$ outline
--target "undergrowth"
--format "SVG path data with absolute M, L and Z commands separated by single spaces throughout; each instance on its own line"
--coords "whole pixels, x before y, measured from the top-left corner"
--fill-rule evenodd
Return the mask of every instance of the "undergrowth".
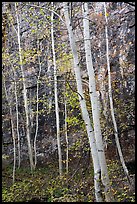
M 68 174 L 64 173 L 62 177 L 59 177 L 58 174 L 57 167 L 52 165 L 47 166 L 49 167 L 41 168 L 37 168 L 32 174 L 29 168 L 21 168 L 16 170 L 16 182 L 12 185 L 12 166 L 10 166 L 3 172 L 2 189 L 2 201 L 5 202 L 37 202 L 35 201 L 42 202 L 95 202 L 94 194 L 93 175 L 93 170 L 91 166 L 84 172 L 84 168 L 79 168 L 78 171 L 74 171 Z M 118 202 L 135 202 L 135 194 L 131 193 L 126 182 L 122 181 L 119 181 L 119 173 L 120 169 L 117 162 L 109 161 L 108 169 L 110 178 L 112 181 L 112 188 L 115 199 Z M 122 182 L 122 186 L 121 183 Z

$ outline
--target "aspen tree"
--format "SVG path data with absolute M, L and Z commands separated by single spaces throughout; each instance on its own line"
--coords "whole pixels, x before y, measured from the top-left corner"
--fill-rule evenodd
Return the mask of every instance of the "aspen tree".
M 18 102 L 17 91 L 16 76 L 15 78 L 16 73 L 13 65 L 10 60 L 10 66 L 12 67 L 14 82 L 14 89 L 16 104 L 16 126 L 17 136 L 18 140 L 17 138 L 18 144 L 18 168 L 20 168 L 21 158 L 20 145 L 20 141 L 19 126 L 19 119 L 18 115 L 19 117 L 18 108 Z M 17 33 L 15 28 L 13 24 L 13 23 L 10 22 L 10 16 L 11 16 L 9 8 L 9 3 L 7 3 L 5 2 L 4 4 L 6 8 L 7 12 L 7 18 L 9 21 L 10 24 L 11 23 L 12 27 L 16 33 Z
M 101 202 L 103 201 L 101 193 L 100 178 L 100 172 L 101 172 L 98 155 L 96 147 L 96 143 L 93 130 L 92 128 L 90 119 L 89 114 L 87 110 L 86 103 L 83 92 L 81 75 L 80 71 L 78 55 L 76 44 L 75 37 L 72 30 L 72 26 L 70 20 L 68 10 L 68 2 L 64 2 L 63 4 L 65 20 L 69 35 L 70 44 L 73 56 L 74 62 L 74 69 L 76 80 L 77 88 L 79 99 L 82 115 L 86 128 L 87 133 L 88 135 L 91 152 L 92 157 L 93 161 L 94 171 L 94 178 L 95 194 L 96 200 L 97 202 Z
M 112 119 L 112 120 L 114 127 L 114 132 L 116 144 L 118 151 L 118 152 L 122 166 L 124 170 L 126 176 L 130 186 L 131 184 L 129 173 L 127 167 L 126 167 L 124 159 L 121 148 L 118 135 L 118 130 L 116 121 L 114 112 L 113 99 L 112 93 L 111 80 L 110 64 L 109 57 L 109 52 L 108 35 L 108 22 L 107 18 L 106 5 L 104 1 L 105 20 L 106 20 L 105 32 L 106 38 L 106 55 L 107 61 L 108 77 L 108 84 L 109 88 L 108 93 L 109 91 L 110 108 Z
M 52 47 L 53 58 L 54 72 L 54 86 L 55 102 L 55 106 L 56 120 L 57 136 L 58 153 L 59 161 L 59 173 L 61 177 L 62 175 L 62 154 L 61 149 L 60 134 L 59 118 L 59 113 L 58 98 L 57 83 L 57 74 L 56 59 L 55 53 L 54 38 L 54 31 L 53 24 L 54 14 L 55 13 L 51 12 L 51 31 Z M 53 8 L 53 2 L 51 2 L 52 6 Z
M 15 3 L 15 8 L 17 23 L 17 30 L 18 44 L 19 52 L 20 66 L 22 75 L 23 89 L 24 106 L 25 110 L 26 122 L 26 134 L 27 138 L 28 146 L 29 157 L 31 170 L 33 170 L 34 169 L 33 156 L 31 143 L 30 136 L 30 132 L 29 123 L 30 125 L 29 117 L 28 104 L 27 91 L 25 81 L 25 77 L 24 72 L 22 59 L 21 48 L 20 30 L 20 25 L 18 13 L 17 7 L 17 3 Z
M 100 165 L 101 169 L 101 179 L 104 187 L 105 197 L 106 202 L 108 202 L 112 201 L 113 197 L 112 195 L 110 183 L 108 174 L 106 160 L 104 151 L 104 147 L 102 137 L 100 121 L 99 104 L 99 103 L 96 90 L 96 85 L 95 76 L 92 59 L 91 48 L 90 38 L 89 23 L 89 18 L 88 3 L 84 3 L 82 7 L 83 13 L 83 19 L 84 37 L 85 50 L 86 58 L 86 62 L 89 79 L 89 92 L 91 103 L 92 108 L 93 124 L 95 137 L 97 149 L 99 160 Z
M 16 163 L 16 137 L 14 128 L 14 124 L 13 117 L 12 108 L 9 96 L 8 95 L 8 94 L 5 82 L 5 78 L 3 76 L 3 80 L 5 92 L 6 97 L 9 107 L 10 114 L 11 120 L 11 127 L 12 133 L 13 145 L 14 157 L 13 172 L 13 184 L 15 181 L 15 177 Z
M 15 98 L 16 102 L 16 122 L 17 120 L 16 125 L 17 133 L 18 141 L 17 139 L 18 143 L 18 168 L 20 168 L 21 158 L 20 144 L 20 140 L 19 125 L 19 119 L 18 104 L 18 100 L 17 91 L 17 87 L 15 75 L 15 70 L 13 65 L 11 64 L 13 70 L 14 76 L 14 82 L 15 80 L 14 85 Z
M 65 107 L 65 132 L 66 146 L 66 173 L 68 173 L 68 166 L 69 154 L 68 150 L 69 152 L 68 148 L 69 148 L 68 144 L 68 140 L 67 127 L 67 98 L 64 93 L 64 101 L 65 105 L 64 103 Z M 64 87 L 66 93 L 66 78 L 65 80 L 65 89 Z
M 36 128 L 34 140 L 34 160 L 35 158 L 34 163 L 36 169 L 37 159 L 36 144 L 38 132 L 39 122 L 38 124 L 39 112 L 39 82 L 41 71 L 41 63 L 39 53 L 38 56 L 38 60 L 39 70 L 37 82 L 37 86 L 36 101 Z M 39 41 L 37 38 L 37 52 L 39 52 Z

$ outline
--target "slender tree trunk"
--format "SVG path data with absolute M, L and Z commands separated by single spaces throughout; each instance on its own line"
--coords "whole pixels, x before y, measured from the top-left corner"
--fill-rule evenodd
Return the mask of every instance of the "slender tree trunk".
M 119 59 L 120 71 L 122 79 L 124 78 L 123 64 L 123 63 L 125 59 L 122 58 L 124 58 L 123 55 L 122 49 L 118 52 L 120 52 L 119 57 Z
M 48 87 L 49 91 L 48 98 L 48 114 L 50 114 L 52 109 L 52 103 L 53 99 L 52 92 L 52 85 L 53 84 L 49 83 Z M 49 60 L 47 56 L 48 71 L 47 69 L 47 71 L 49 75 L 48 76 L 48 81 L 50 82 L 52 80 L 52 73 L 50 60 Z M 49 41 L 47 47 L 48 47 L 47 50 L 48 48 L 47 52 L 49 52 Z
M 8 103 L 9 107 L 10 114 L 11 122 L 12 135 L 13 143 L 14 157 L 13 172 L 13 184 L 15 181 L 15 177 L 16 163 L 16 137 L 14 129 L 14 125 L 13 116 L 11 104 L 7 91 L 7 90 L 4 77 L 3 76 L 3 81 L 4 85 L 6 98 Z
M 93 122 L 95 137 L 97 149 L 99 160 L 100 165 L 101 169 L 101 179 L 104 187 L 105 197 L 106 202 L 112 202 L 113 200 L 109 178 L 107 168 L 106 160 L 104 151 L 104 147 L 102 137 L 100 122 L 99 105 L 99 103 L 96 90 L 95 73 L 94 72 L 92 59 L 91 50 L 90 36 L 89 25 L 89 18 L 88 3 L 84 3 L 83 7 L 83 17 L 84 37 L 86 58 L 86 62 L 89 78 L 89 91 L 92 108 Z
M 23 90 L 24 104 L 25 108 L 26 122 L 26 131 L 28 146 L 29 157 L 31 170 L 33 170 L 34 169 L 33 156 L 31 143 L 30 136 L 29 120 L 29 119 L 28 103 L 27 102 L 27 91 L 25 81 L 25 77 L 23 67 L 21 50 L 21 46 L 20 31 L 20 26 L 18 14 L 16 3 L 15 4 L 15 8 L 17 21 L 17 25 L 18 33 L 17 31 L 18 35 L 17 33 L 19 50 L 20 65 L 22 74 Z
M 52 83 L 52 75 L 53 73 L 51 67 L 52 69 L 51 60 L 48 59 L 48 57 L 47 57 L 46 61 L 47 59 L 47 64 L 48 70 L 47 69 L 48 76 L 47 80 L 48 86 L 48 92 L 49 90 L 48 95 L 48 99 L 47 97 L 48 101 L 48 110 L 47 114 L 50 116 L 52 113 L 51 114 L 53 104 L 54 96 L 53 91 L 53 87 L 54 85 Z M 50 48 L 49 44 L 50 44 L 48 41 L 47 49 L 47 53 L 49 53 Z M 52 127 L 49 127 L 49 133 L 52 134 Z
M 13 64 L 10 62 L 11 67 L 12 67 L 14 79 L 14 89 L 16 104 L 16 128 L 18 140 L 18 168 L 20 168 L 21 159 L 20 146 L 20 141 L 19 126 L 19 121 L 18 114 L 19 116 L 18 109 L 18 104 L 17 89 L 16 79 L 15 74 L 16 76 L 15 71 Z M 7 5 L 4 6 L 7 7 L 7 11 L 9 17 L 10 15 L 8 7 L 9 3 L 11 2 L 8 2 L 8 4 L 6 3 Z M 17 33 L 15 28 L 13 24 L 13 23 L 10 22 L 15 32 Z M 14 153 L 15 155 L 15 152 Z
M 113 99 L 112 93 L 111 80 L 110 64 L 109 59 L 109 54 L 108 37 L 108 30 L 107 26 L 108 24 L 106 12 L 106 5 L 104 1 L 105 18 L 106 20 L 105 32 L 106 38 L 106 52 L 107 62 L 108 76 L 108 80 L 109 92 L 110 108 L 112 119 L 114 127 L 114 132 L 116 144 L 118 151 L 121 163 L 124 170 L 126 176 L 128 180 L 129 184 L 131 184 L 130 179 L 130 178 L 127 167 L 126 167 L 124 159 L 121 148 L 118 135 L 118 130 L 116 121 L 114 112 Z
M 14 82 L 15 93 L 16 107 L 16 121 L 17 119 L 16 126 L 17 131 L 18 143 L 18 168 L 20 168 L 21 159 L 20 144 L 20 140 L 19 125 L 19 119 L 18 115 L 19 117 L 18 108 L 18 102 L 17 91 L 17 87 L 15 75 L 15 71 L 13 65 L 11 65 L 13 70 L 14 78 L 15 84 Z
M 56 61 L 55 52 L 54 39 L 54 35 L 53 22 L 54 14 L 52 11 L 51 16 L 51 30 L 52 46 L 53 59 L 54 69 L 54 86 L 55 100 L 55 104 L 56 120 L 57 136 L 58 151 L 59 163 L 59 173 L 61 177 L 62 174 L 62 156 L 61 149 L 60 134 L 59 118 L 59 113 L 58 98 L 57 83 L 57 74 Z M 52 3 L 52 8 L 53 6 L 53 1 Z
M 75 41 L 75 37 L 73 33 L 72 28 L 69 17 L 68 10 L 68 2 L 64 2 L 63 4 L 64 10 L 64 14 L 67 27 L 69 35 L 69 38 L 73 56 L 74 62 L 74 69 L 76 78 L 77 88 L 79 99 L 82 115 L 86 128 L 89 140 L 90 147 L 93 161 L 94 171 L 94 179 L 95 193 L 96 201 L 98 202 L 102 202 L 101 188 L 100 184 L 101 172 L 98 155 L 96 147 L 96 143 L 93 130 L 92 128 L 90 119 L 89 114 L 87 110 L 86 103 L 83 92 L 81 75 L 80 71 L 78 55 L 77 49 Z
M 108 95 L 105 85 L 105 68 L 101 67 L 98 74 L 98 78 L 99 90 L 101 94 L 101 102 L 102 106 L 103 114 L 106 120 L 108 119 L 108 114 L 107 112 L 108 108 L 107 103 L 108 105 Z M 101 50 L 100 52 L 100 57 L 101 55 Z
M 39 112 L 38 114 L 39 108 L 39 100 L 38 102 L 39 98 L 39 80 L 41 72 L 41 64 L 39 55 L 38 53 L 38 58 L 39 70 L 37 82 L 37 91 L 36 98 L 37 96 L 36 101 L 37 101 L 36 114 L 36 128 L 34 140 L 34 159 L 35 157 L 34 164 L 36 169 L 37 160 L 36 147 L 37 136 L 38 132 L 38 128 L 39 124 L 38 125 L 38 120 Z M 39 52 L 39 42 L 37 39 L 37 49 Z
M 65 106 L 65 132 L 66 146 L 66 172 L 68 175 L 68 168 L 69 156 L 68 145 L 68 141 L 67 128 L 67 98 L 68 97 L 64 96 L 64 100 Z M 65 91 L 64 95 L 65 95 L 66 92 L 66 80 L 65 82 Z

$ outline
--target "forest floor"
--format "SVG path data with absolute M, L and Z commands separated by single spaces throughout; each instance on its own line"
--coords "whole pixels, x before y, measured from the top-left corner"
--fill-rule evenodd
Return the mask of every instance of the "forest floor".
M 30 168 L 26 167 L 21 167 L 20 169 L 16 169 L 16 182 L 12 185 L 12 167 L 10 164 L 2 173 L 2 201 L 5 202 L 95 202 L 93 180 L 93 171 L 92 164 L 85 169 L 79 166 L 79 168 L 75 169 L 70 169 L 68 174 L 64 173 L 62 177 L 58 177 L 58 165 L 54 163 L 52 164 L 50 163 L 44 167 L 39 167 L 32 173 L 30 172 Z M 123 174 L 123 172 L 118 162 L 114 161 L 109 161 L 108 167 L 110 179 L 112 182 L 112 188 L 113 192 L 116 202 L 135 202 L 135 194 L 134 190 L 130 190 L 126 179 Z

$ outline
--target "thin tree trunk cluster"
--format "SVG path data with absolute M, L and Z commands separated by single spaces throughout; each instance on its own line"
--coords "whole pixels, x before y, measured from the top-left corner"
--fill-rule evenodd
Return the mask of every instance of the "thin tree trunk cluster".
M 105 30 L 106 40 L 106 53 L 107 61 L 108 77 L 108 85 L 109 89 L 108 89 L 110 104 L 110 108 L 112 119 L 112 120 L 114 127 L 114 132 L 116 144 L 118 151 L 118 152 L 122 166 L 129 183 L 131 186 L 130 178 L 127 167 L 126 167 L 124 159 L 121 148 L 118 135 L 118 130 L 116 121 L 114 111 L 113 99 L 112 95 L 111 78 L 110 65 L 109 56 L 109 52 L 108 35 L 108 23 L 106 11 L 106 5 L 104 1 L 105 18 L 106 22 Z
M 59 14 L 54 11 L 54 2 L 51 2 L 51 9 L 46 9 L 51 13 L 49 26 L 50 30 L 51 52 L 52 60 L 49 60 L 48 53 L 47 56 L 48 72 L 53 71 L 49 69 L 53 67 L 54 86 L 52 91 L 52 87 L 49 88 L 48 109 L 47 114 L 50 114 L 53 106 L 52 96 L 52 92 L 54 93 L 56 128 L 56 137 L 58 153 L 58 166 L 60 179 L 63 175 L 63 157 L 61 145 L 62 139 L 61 125 L 59 105 L 60 101 L 59 100 L 58 75 L 57 59 L 56 46 L 56 39 L 55 34 L 56 28 L 54 25 L 55 15 L 66 25 L 72 55 L 73 57 L 73 66 L 75 77 L 77 90 L 82 118 L 83 119 L 89 143 L 94 171 L 94 190 L 96 202 L 114 202 L 114 196 L 112 192 L 112 187 L 108 172 L 106 157 L 105 155 L 103 139 L 101 130 L 100 111 L 100 103 L 97 92 L 97 85 L 94 66 L 92 58 L 93 53 L 91 45 L 90 26 L 90 21 L 93 15 L 89 16 L 88 2 L 83 2 L 81 7 L 83 24 L 81 30 L 83 38 L 82 41 L 84 49 L 84 56 L 88 81 L 84 81 L 81 76 L 81 62 L 79 48 L 76 40 L 77 36 L 74 32 L 72 20 L 72 11 L 70 12 L 71 7 L 69 2 L 63 2 L 63 11 L 65 22 Z M 19 60 L 19 68 L 22 76 L 23 94 L 23 101 L 25 113 L 25 118 L 23 114 L 25 122 L 25 134 L 27 141 L 28 154 L 31 171 L 35 170 L 37 165 L 37 140 L 39 128 L 39 96 L 40 98 L 39 87 L 40 78 L 42 71 L 42 61 L 39 52 L 41 51 L 39 38 L 37 34 L 37 53 L 38 69 L 36 91 L 36 126 L 33 143 L 31 140 L 31 124 L 31 120 L 29 111 L 27 87 L 25 76 L 25 71 L 23 63 L 23 53 L 21 33 L 21 23 L 22 19 L 17 1 L 15 4 L 15 17 L 17 25 L 17 31 L 14 25 L 12 25 L 16 34 Z M 10 62 L 13 74 L 14 82 L 14 86 L 11 86 L 11 89 L 14 93 L 16 106 L 15 109 L 16 116 L 14 116 L 10 95 L 6 86 L 5 77 L 3 73 L 3 81 L 6 99 L 8 103 L 10 118 L 14 152 L 13 153 L 14 158 L 13 169 L 13 184 L 15 181 L 15 176 L 17 156 L 18 153 L 18 168 L 20 168 L 21 160 L 21 147 L 20 140 L 19 117 L 19 104 L 16 79 L 16 71 L 12 63 Z M 131 187 L 131 182 L 128 170 L 125 163 L 121 147 L 120 145 L 118 129 L 113 101 L 112 89 L 112 85 L 110 65 L 109 43 L 108 30 L 109 29 L 108 22 L 108 17 L 106 8 L 106 4 L 104 1 L 105 24 L 104 35 L 105 33 L 106 55 L 108 78 L 108 94 L 110 109 L 114 131 L 115 140 L 120 160 L 125 174 Z M 66 163 L 65 170 L 67 175 L 69 175 L 69 142 L 67 128 L 67 121 L 68 113 L 67 107 L 68 103 L 66 95 L 66 77 L 64 83 L 64 104 L 64 114 L 63 118 L 64 132 L 64 139 L 66 143 Z M 103 81 L 100 81 L 100 89 L 103 93 L 103 97 L 104 101 L 102 103 L 105 118 L 108 119 L 108 110 L 105 93 L 106 89 Z M 83 87 L 83 81 L 88 87 L 88 94 L 92 115 L 88 110 L 87 103 Z M 119 64 L 122 65 L 122 51 L 120 50 Z M 121 67 L 121 77 L 123 80 L 123 67 Z M 33 6 L 38 9 L 41 9 L 41 6 Z M 51 80 L 51 74 L 47 77 Z M 47 48 L 48 51 L 50 52 L 50 48 Z M 50 41 L 47 45 L 50 46 Z M 17 144 L 17 151 L 16 152 L 16 146 Z M 49 65 L 49 61 L 52 63 Z M 14 124 L 16 120 L 16 125 Z
M 13 114 L 11 103 L 10 98 L 9 98 L 5 82 L 5 79 L 3 80 L 5 92 L 6 97 L 9 107 L 10 116 L 11 120 L 11 125 L 12 135 L 13 143 L 14 157 L 13 172 L 13 184 L 15 181 L 15 177 L 16 163 L 16 136 L 14 123 Z
M 106 201 L 108 202 L 113 201 L 113 196 L 111 192 L 111 189 L 109 181 L 105 156 L 103 147 L 103 143 L 101 133 L 99 117 L 99 109 L 95 85 L 95 79 L 94 72 L 92 64 L 91 48 L 90 43 L 89 29 L 88 10 L 88 4 L 84 2 L 83 10 L 84 20 L 83 18 L 84 36 L 85 46 L 86 62 L 88 71 L 89 79 L 89 88 L 92 107 L 93 121 L 93 123 L 94 131 L 93 131 L 88 111 L 87 110 L 86 103 L 83 92 L 82 86 L 82 82 L 80 70 L 79 63 L 78 53 L 76 45 L 75 36 L 73 33 L 72 27 L 69 16 L 68 9 L 68 3 L 66 2 L 63 4 L 64 8 L 64 14 L 68 31 L 70 43 L 74 60 L 74 69 L 76 78 L 77 88 L 82 115 L 84 120 L 89 140 L 91 151 L 93 161 L 94 171 L 95 193 L 97 203 L 98 202 L 102 202 L 103 200 L 101 193 L 101 186 L 100 179 L 101 179 L 104 187 L 105 197 Z
M 28 103 L 27 100 L 28 102 L 27 91 L 25 81 L 25 76 L 23 67 L 23 63 L 21 51 L 21 46 L 20 31 L 20 25 L 18 13 L 17 6 L 15 2 L 16 20 L 17 18 L 17 29 L 18 45 L 19 52 L 20 66 L 22 75 L 23 89 L 24 105 L 25 110 L 26 122 L 26 132 L 28 147 L 29 157 L 31 170 L 35 169 L 34 168 L 34 164 L 33 157 L 32 147 L 31 143 L 30 136 L 29 117 Z

